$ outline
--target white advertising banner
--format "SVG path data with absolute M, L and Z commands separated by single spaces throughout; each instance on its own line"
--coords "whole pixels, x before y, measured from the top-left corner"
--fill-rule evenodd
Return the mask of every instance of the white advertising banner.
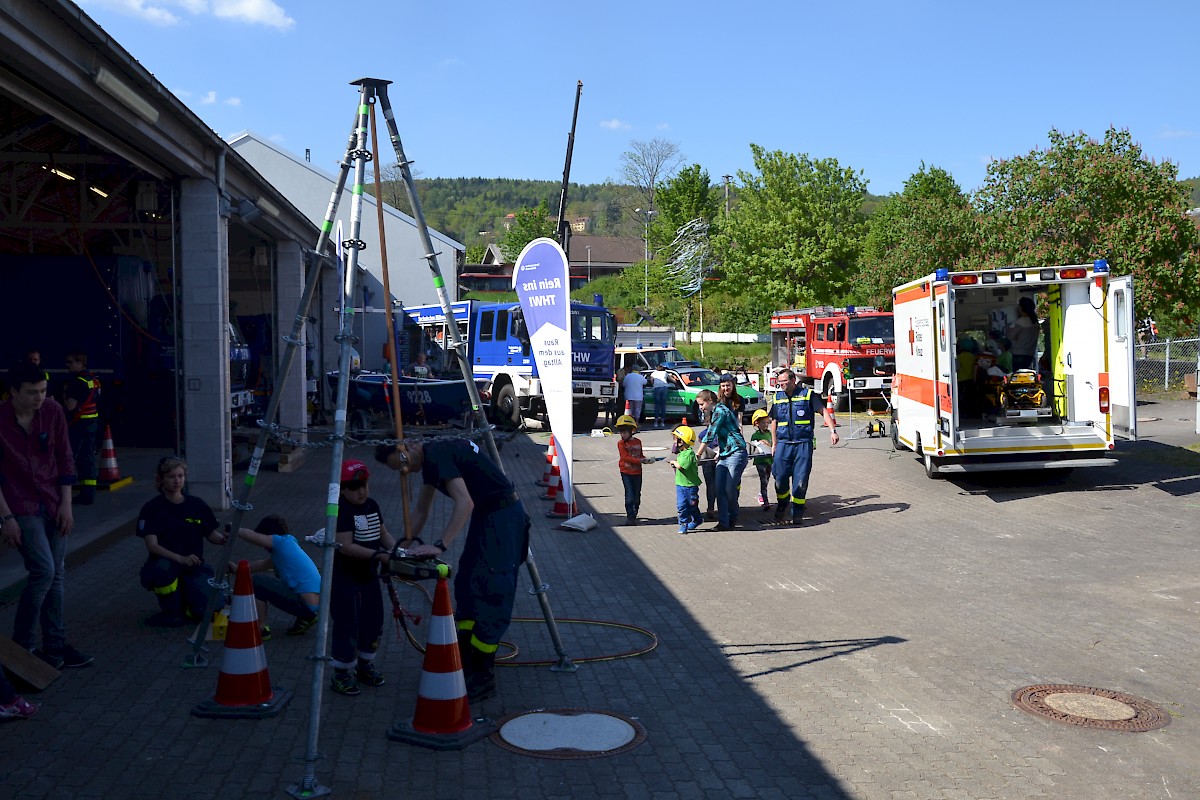
M 513 274 L 513 286 L 520 300 L 551 427 L 556 444 L 564 497 L 570 508 L 574 500 L 571 480 L 573 396 L 572 373 L 573 354 L 570 333 L 570 305 L 568 260 L 558 242 L 548 238 L 538 238 L 526 245 L 517 259 Z

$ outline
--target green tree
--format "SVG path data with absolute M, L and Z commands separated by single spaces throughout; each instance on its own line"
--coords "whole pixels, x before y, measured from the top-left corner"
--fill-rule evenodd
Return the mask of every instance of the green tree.
M 540 237 L 554 238 L 556 219 L 549 216 L 548 203 L 544 200 L 535 207 L 522 209 L 517 212 L 510 227 L 498 240 L 498 244 L 507 262 L 513 262 L 528 243 Z
M 1172 162 L 1156 163 L 1146 158 L 1127 130 L 1108 129 L 1102 143 L 1083 134 L 1067 135 L 1051 129 L 1049 148 L 991 164 L 984 185 L 975 196 L 975 206 L 981 213 L 982 250 L 979 265 L 1025 264 L 1035 266 L 1092 262 L 1095 258 L 1107 258 L 1114 275 L 1134 274 L 1139 316 L 1150 315 L 1162 320 L 1194 320 L 1200 307 L 1200 278 L 1198 274 L 1200 239 L 1193 221 L 1185 215 L 1190 199 L 1190 188 L 1178 181 L 1177 168 Z
M 674 240 L 679 230 L 694 219 L 701 219 L 710 223 L 718 217 L 719 197 L 712 187 L 709 174 L 697 163 L 680 170 L 675 176 L 659 184 L 656 193 L 657 211 L 650 229 L 652 250 L 660 251 Z
M 869 218 L 859 271 L 854 282 L 852 298 L 855 302 L 890 307 L 891 288 L 942 267 L 953 269 L 972 253 L 975 242 L 975 218 L 969 199 L 945 170 L 922 163 L 920 169 L 906 181 L 903 191 L 886 199 Z
M 751 144 L 756 173 L 738 172 L 738 203 L 713 240 L 715 253 L 722 266 L 724 291 L 753 299 L 753 305 L 767 310 L 830 302 L 845 295 L 855 272 L 865 230 L 862 208 L 867 186 L 860 172 L 841 167 L 835 159 L 810 159 L 808 155 L 770 152 Z

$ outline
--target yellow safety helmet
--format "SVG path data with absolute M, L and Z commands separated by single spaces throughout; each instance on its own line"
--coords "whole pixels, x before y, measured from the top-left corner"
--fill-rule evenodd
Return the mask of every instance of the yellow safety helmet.
M 757 424 L 759 420 L 770 417 L 767 411 L 763 409 L 759 409 L 753 413 L 752 418 L 752 424 Z
M 685 425 L 681 425 L 674 430 L 674 436 L 680 440 L 685 445 L 689 447 L 695 446 L 696 438 L 696 432 L 690 427 Z
M 632 427 L 635 431 L 639 428 L 637 422 L 631 415 L 625 414 L 618 418 L 615 423 L 615 427 L 619 429 L 623 427 Z

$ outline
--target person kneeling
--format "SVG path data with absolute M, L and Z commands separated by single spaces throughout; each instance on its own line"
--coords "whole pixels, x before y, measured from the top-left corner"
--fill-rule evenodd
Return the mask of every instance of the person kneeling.
M 254 530 L 243 528 L 238 531 L 238 538 L 267 550 L 267 557 L 249 563 L 263 641 L 269 640 L 272 634 L 266 616 L 268 603 L 295 617 L 294 623 L 287 631 L 288 635 L 302 635 L 316 623 L 320 597 L 321 576 L 314 562 L 289 532 L 288 524 L 282 516 L 272 514 L 263 518 Z M 230 572 L 236 572 L 237 562 L 231 561 L 228 566 Z
M 199 620 L 206 608 L 209 583 L 216 573 L 203 561 L 204 539 L 216 544 L 224 544 L 227 536 L 219 530 L 215 515 L 205 502 L 184 492 L 187 468 L 183 458 L 168 456 L 160 460 L 156 472 L 156 487 L 160 494 L 142 506 L 135 532 L 146 544 L 148 556 L 140 571 L 141 586 L 156 595 L 161 610 L 147 621 L 151 625 L 177 627 Z

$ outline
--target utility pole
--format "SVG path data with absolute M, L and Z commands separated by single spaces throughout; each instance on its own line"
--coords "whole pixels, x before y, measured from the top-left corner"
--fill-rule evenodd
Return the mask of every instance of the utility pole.
M 730 183 L 732 176 L 727 174 L 723 176 L 724 184 L 724 212 L 726 220 L 729 216 L 730 212 Z

